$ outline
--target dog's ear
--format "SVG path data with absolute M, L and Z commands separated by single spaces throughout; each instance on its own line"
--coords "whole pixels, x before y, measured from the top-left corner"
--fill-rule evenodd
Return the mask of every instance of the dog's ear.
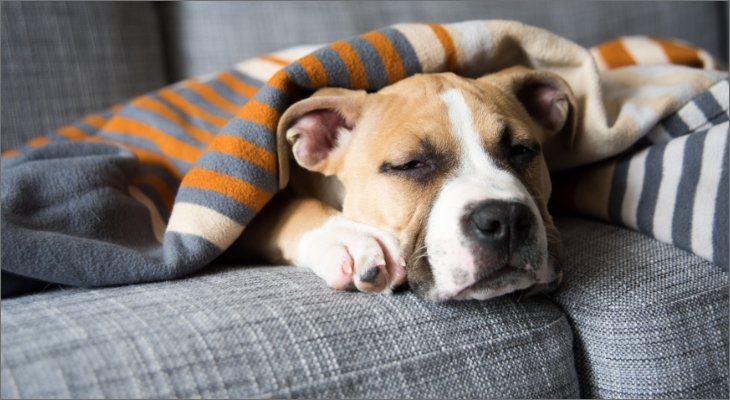
M 497 84 L 515 96 L 535 122 L 539 125 L 548 136 L 559 138 L 568 149 L 572 148 L 577 129 L 576 102 L 574 95 L 568 83 L 557 74 L 545 71 L 532 70 L 519 66 L 506 69 L 490 76 L 490 81 Z
M 277 131 L 278 151 L 286 153 L 290 146 L 292 155 L 299 165 L 307 169 L 331 175 L 336 171 L 338 161 L 349 141 L 349 136 L 353 130 L 359 118 L 363 103 L 367 95 L 365 91 L 356 91 L 334 88 L 327 88 L 318 91 L 310 97 L 296 103 L 289 107 L 279 120 Z

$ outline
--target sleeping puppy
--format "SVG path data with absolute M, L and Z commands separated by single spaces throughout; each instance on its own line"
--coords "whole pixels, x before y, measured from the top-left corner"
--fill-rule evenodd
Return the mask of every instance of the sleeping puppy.
M 333 288 L 385 293 L 407 282 L 416 293 L 434 300 L 463 299 L 486 299 L 523 289 L 544 290 L 556 286 L 562 276 L 558 266 L 559 236 L 546 207 L 552 187 L 541 149 L 548 139 L 570 143 L 575 130 L 575 102 L 569 86 L 555 74 L 516 67 L 473 80 L 449 73 L 415 75 L 374 93 L 327 88 L 291 106 L 281 118 L 278 128 L 279 151 L 288 151 L 293 157 L 290 167 L 290 183 L 256 217 L 238 242 L 245 254 L 258 256 L 273 263 L 285 263 L 309 268 Z

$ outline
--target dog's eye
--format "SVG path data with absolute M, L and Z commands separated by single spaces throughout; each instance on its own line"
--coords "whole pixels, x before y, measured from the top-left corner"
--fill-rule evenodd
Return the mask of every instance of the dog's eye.
M 527 164 L 531 160 L 537 155 L 539 154 L 541 150 L 539 145 L 532 146 L 520 144 L 516 144 L 509 147 L 509 157 L 512 162 L 518 165 L 522 165 Z
M 519 144 L 517 145 L 513 145 L 510 150 L 510 156 L 513 157 L 517 157 L 535 154 L 537 153 L 537 149 L 529 147 L 524 145 Z
M 398 165 L 389 165 L 389 169 L 395 171 L 405 171 L 417 169 L 419 168 L 423 168 L 427 167 L 426 163 L 423 162 L 419 160 L 411 160 L 406 163 Z
M 395 163 L 385 162 L 380 167 L 380 172 L 382 173 L 394 175 L 416 180 L 417 181 L 427 180 L 433 171 L 435 166 L 429 161 L 417 159 L 413 159 L 403 163 Z

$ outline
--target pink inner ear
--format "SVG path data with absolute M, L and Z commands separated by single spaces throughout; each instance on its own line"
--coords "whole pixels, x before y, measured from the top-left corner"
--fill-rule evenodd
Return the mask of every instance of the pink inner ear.
M 293 148 L 294 153 L 298 161 L 304 166 L 313 166 L 326 158 L 329 154 L 337 145 L 338 134 L 339 128 L 353 129 L 338 112 L 330 109 L 323 109 L 310 112 L 297 119 L 290 129 L 296 132 L 293 137 L 295 141 Z
M 543 83 L 534 83 L 527 85 L 519 91 L 518 98 L 533 119 L 541 126 L 549 132 L 557 132 L 564 126 L 567 116 L 568 106 L 566 96 L 561 91 Z

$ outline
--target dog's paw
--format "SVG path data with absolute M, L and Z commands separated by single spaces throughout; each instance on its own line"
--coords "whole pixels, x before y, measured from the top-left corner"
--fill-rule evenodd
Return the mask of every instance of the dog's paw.
M 323 226 L 304 235 L 299 244 L 299 258 L 298 263 L 311 269 L 331 287 L 342 290 L 355 288 L 363 292 L 388 293 L 406 281 L 405 262 L 397 239 L 389 233 L 370 226 L 354 222 L 340 216 L 330 218 Z

